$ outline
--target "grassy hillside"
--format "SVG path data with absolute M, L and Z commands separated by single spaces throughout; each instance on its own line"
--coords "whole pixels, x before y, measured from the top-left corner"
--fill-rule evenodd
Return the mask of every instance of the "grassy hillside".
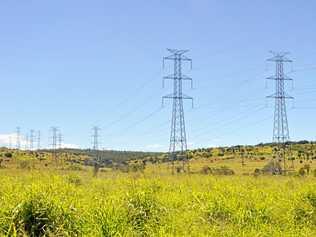
M 226 166 L 231 169 L 236 173 L 241 174 L 253 173 L 257 169 L 261 169 L 271 160 L 275 157 L 275 144 L 259 144 L 254 146 L 243 146 L 221 147 L 199 149 L 188 151 L 189 164 L 192 172 L 201 172 L 208 167 L 217 167 Z M 0 166 L 5 167 L 13 167 L 17 168 L 22 167 L 35 168 L 55 168 L 74 169 L 78 168 L 83 169 L 84 167 L 93 166 L 96 155 L 92 150 L 67 149 L 57 150 L 55 157 L 51 150 L 31 151 L 20 151 L 3 148 L 0 151 Z M 165 163 L 168 162 L 168 153 L 162 153 L 139 152 L 123 151 L 99 151 L 98 155 L 100 166 L 104 168 L 126 171 L 129 169 L 149 169 L 152 165 Z M 297 171 L 305 166 L 310 166 L 310 171 L 315 168 L 316 152 L 316 145 L 314 142 L 303 141 L 292 143 L 287 144 L 286 153 L 286 161 L 287 169 Z
M 316 235 L 316 169 L 314 155 L 314 143 L 301 142 L 289 144 L 288 161 L 294 168 L 285 175 L 270 175 L 254 172 L 264 168 L 273 157 L 273 144 L 262 144 L 255 146 L 242 146 L 199 149 L 189 152 L 190 173 L 181 173 L 171 174 L 167 154 L 155 153 L 103 152 L 103 165 L 97 174 L 93 166 L 94 153 L 86 150 L 61 150 L 54 156 L 51 151 L 21 151 L 4 149 L 0 149 L 0 236 L 216 236 L 220 237 L 257 236 L 299 237 Z

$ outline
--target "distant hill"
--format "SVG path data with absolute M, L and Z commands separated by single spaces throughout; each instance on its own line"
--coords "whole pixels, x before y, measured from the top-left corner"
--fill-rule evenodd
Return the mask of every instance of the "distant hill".
M 104 160 L 110 160 L 114 162 L 119 163 L 126 161 L 132 160 L 143 159 L 150 157 L 158 157 L 164 154 L 165 153 L 153 152 L 129 151 L 125 151 L 105 150 L 99 150 L 98 153 L 101 159 Z M 96 152 L 90 149 L 59 149 L 58 152 L 63 153 L 70 153 L 79 156 L 85 156 L 94 157 Z M 40 150 L 43 152 L 52 152 L 52 150 Z

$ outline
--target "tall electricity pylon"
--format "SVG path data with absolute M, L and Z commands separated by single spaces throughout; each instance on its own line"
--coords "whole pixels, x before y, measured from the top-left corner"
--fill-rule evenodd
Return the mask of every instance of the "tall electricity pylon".
M 99 147 L 100 144 L 99 143 L 100 134 L 99 133 L 101 129 L 99 127 L 95 126 L 92 128 L 93 132 L 93 136 L 92 134 L 93 142 L 93 150 L 95 162 L 96 166 L 98 164 L 100 160 Z
M 275 80 L 275 93 L 266 98 L 273 98 L 275 101 L 274 119 L 273 136 L 273 142 L 277 144 L 277 155 L 276 157 L 283 160 L 284 171 L 286 171 L 285 143 L 290 139 L 288 123 L 286 107 L 286 99 L 294 99 L 294 97 L 290 96 L 286 93 L 285 85 L 285 81 L 290 81 L 294 80 L 285 75 L 284 68 L 284 63 L 290 63 L 293 61 L 285 57 L 290 53 L 282 52 L 271 52 L 273 55 L 273 57 L 268 59 L 267 61 L 275 63 L 275 75 L 267 78 L 269 80 Z
M 41 148 L 41 132 L 39 129 L 37 132 L 37 150 L 40 150 Z
M 97 151 L 98 149 L 99 151 L 99 136 L 100 128 L 96 126 L 95 126 L 92 128 L 93 132 L 93 150 Z
M 100 160 L 101 162 L 99 147 L 99 136 L 100 128 L 96 126 L 95 126 L 92 128 L 93 132 L 93 136 L 92 134 L 93 142 L 93 147 L 94 165 L 94 176 L 97 176 L 100 166 Z
M 29 141 L 29 149 L 32 150 L 33 150 L 34 146 L 34 138 L 35 138 L 34 134 L 34 130 L 32 129 L 30 130 Z
M 173 163 L 177 160 L 183 160 L 183 170 L 185 169 L 184 165 L 187 160 L 187 140 L 186 135 L 183 102 L 184 99 L 188 99 L 192 101 L 192 107 L 193 105 L 193 98 L 184 94 L 183 95 L 182 84 L 185 79 L 191 82 L 191 88 L 192 86 L 192 78 L 189 77 L 182 74 L 182 63 L 185 61 L 190 62 L 192 69 L 192 60 L 184 55 L 189 50 L 166 49 L 172 54 L 168 56 L 163 58 L 163 66 L 165 65 L 165 61 L 169 60 L 173 61 L 174 70 L 173 74 L 163 77 L 163 87 L 165 80 L 173 80 L 173 93 L 167 95 L 162 97 L 162 103 L 164 104 L 164 99 L 172 99 L 173 101 L 172 117 L 171 126 L 170 144 L 169 149 L 169 159 L 172 163 L 172 171 L 174 174 L 175 163 Z
M 52 135 L 51 140 L 52 138 L 52 144 L 51 142 L 52 150 L 52 154 L 53 158 L 57 163 L 57 150 L 56 152 L 57 146 L 57 140 L 58 134 L 57 136 L 58 130 L 58 128 L 56 127 L 52 127 L 51 129 Z
M 58 133 L 58 148 L 59 150 L 63 148 L 63 136 L 60 130 Z

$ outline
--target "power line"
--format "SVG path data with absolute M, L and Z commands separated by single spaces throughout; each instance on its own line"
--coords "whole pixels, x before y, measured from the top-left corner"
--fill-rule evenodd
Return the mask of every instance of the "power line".
M 105 129 L 107 129 L 129 117 L 131 115 L 143 107 L 151 101 L 154 97 L 154 96 L 152 93 L 150 96 L 144 99 L 145 102 L 138 106 L 125 113 L 120 115 L 121 116 L 117 119 L 112 121 L 113 122 L 108 123 Z
M 203 131 L 194 136 L 195 139 L 206 135 L 210 133 L 208 132 L 216 126 L 217 127 L 223 128 L 228 126 L 236 122 L 237 121 L 243 120 L 248 117 L 252 115 L 256 112 L 262 111 L 263 110 L 267 108 L 264 106 L 259 106 L 257 107 L 256 107 L 252 110 L 249 111 L 249 110 L 244 113 L 239 114 L 238 116 L 228 120 L 229 121 L 224 121 L 222 120 L 218 122 L 213 123 L 213 126 L 206 129 L 204 127 Z M 252 113 L 249 113 L 250 112 Z
M 229 130 L 229 132 L 223 133 L 221 131 L 221 136 L 219 135 L 215 135 L 215 136 L 211 138 L 213 139 L 219 139 L 223 137 L 222 135 L 224 134 L 224 135 L 229 133 L 229 135 L 233 135 L 241 129 L 248 128 L 246 127 L 251 127 L 261 125 L 261 123 L 266 121 L 270 119 L 271 119 L 271 115 L 269 116 L 267 116 L 262 119 L 255 121 L 256 122 L 246 123 L 248 124 L 241 127 L 236 128 L 232 130 Z M 195 138 L 196 140 L 196 137 Z
M 139 95 L 142 90 L 147 86 L 153 82 L 157 79 L 156 76 L 160 75 L 160 70 L 157 74 L 156 72 L 155 75 L 148 80 L 142 83 L 137 87 L 133 90 L 133 94 Z M 131 97 L 132 96 L 128 95 L 124 98 L 114 106 L 114 110 L 121 108 L 122 105 L 129 102 Z
M 141 124 L 151 118 L 156 114 L 162 110 L 162 108 L 160 107 L 158 108 L 145 116 L 141 119 L 136 121 L 122 130 L 122 133 L 125 133 L 131 129 L 139 125 L 140 124 Z M 107 134 L 108 137 L 112 137 L 116 135 L 116 133 L 110 133 L 112 134 Z M 148 133 L 144 133 L 144 137 L 146 134 Z M 156 125 L 155 128 L 157 127 Z
M 210 119 L 210 115 L 209 117 L 208 114 L 201 118 L 199 118 L 199 124 L 198 129 L 195 129 L 195 132 L 200 131 L 204 131 L 205 129 L 205 123 L 206 121 L 208 126 Z M 220 109 L 221 114 L 222 113 L 225 112 L 233 110 L 231 109 L 235 107 L 240 108 L 246 109 L 253 108 L 253 106 L 252 104 L 248 104 L 242 107 L 237 105 L 231 104 L 231 106 L 225 106 L 225 107 Z M 214 108 L 211 110 L 212 114 L 210 114 L 214 117 L 218 118 L 218 117 L 217 113 L 213 113 L 219 108 Z M 217 126 L 219 124 L 217 123 L 221 123 L 224 121 L 221 119 L 219 119 L 218 122 L 216 120 L 213 124 Z M 241 102 L 242 104 L 242 101 Z M 261 108 L 261 105 L 260 106 Z

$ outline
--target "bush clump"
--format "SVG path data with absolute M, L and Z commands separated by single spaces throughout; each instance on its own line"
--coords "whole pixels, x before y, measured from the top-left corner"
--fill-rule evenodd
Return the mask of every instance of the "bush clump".
M 160 205 L 154 194 L 151 190 L 145 190 L 141 191 L 136 191 L 128 195 L 127 200 L 127 218 L 128 222 L 137 233 L 142 236 L 152 236 L 153 233 L 151 233 L 152 230 L 157 229 L 158 226 L 162 226 L 162 221 L 161 217 L 163 216 L 163 209 Z
M 205 213 L 208 221 L 209 223 L 219 225 L 226 224 L 233 221 L 233 213 L 232 211 L 225 203 L 218 200 L 214 200 L 209 204 Z
M 230 169 L 229 167 L 223 166 L 219 168 L 213 168 L 206 166 L 204 166 L 201 171 L 201 173 L 205 174 L 218 175 L 233 175 L 235 174 L 234 170 Z
M 65 209 L 65 208 L 57 204 L 53 201 L 48 199 L 45 195 L 37 195 L 32 197 L 31 197 L 23 202 L 14 209 L 11 214 L 11 222 L 10 226 L 8 230 L 8 235 L 13 236 L 29 236 L 33 237 L 44 236 L 77 236 L 81 234 L 81 223 L 80 219 L 76 216 L 74 208 Z
M 68 182 L 74 185 L 78 186 L 82 184 L 82 180 L 78 175 L 72 174 L 70 175 L 68 175 L 66 179 L 67 179 Z
M 298 174 L 298 175 L 303 177 L 304 176 L 307 174 L 305 169 L 303 167 L 299 169 Z
M 267 174 L 278 175 L 282 174 L 283 170 L 282 172 L 282 166 L 281 168 L 280 162 L 275 162 L 277 161 L 273 160 L 269 162 L 262 168 L 261 172 L 264 174 Z
M 110 208 L 109 206 L 102 208 L 97 209 L 95 214 L 96 216 L 96 220 L 98 224 L 100 230 L 99 230 L 102 236 L 124 236 L 124 233 L 126 225 L 126 218 L 125 214 L 118 206 L 113 203 Z
M 298 201 L 294 209 L 294 220 L 297 224 L 306 225 L 316 225 L 316 193 L 310 191 L 302 196 Z
M 20 160 L 18 164 L 18 168 L 23 169 L 32 170 L 30 169 L 34 168 L 34 165 L 31 160 Z

